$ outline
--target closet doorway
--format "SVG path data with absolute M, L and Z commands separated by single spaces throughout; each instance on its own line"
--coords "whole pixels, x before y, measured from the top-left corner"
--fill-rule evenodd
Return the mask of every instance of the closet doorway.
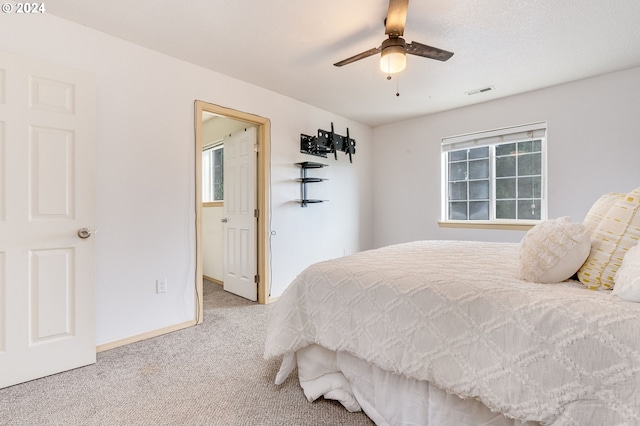
M 251 251 L 252 255 L 250 269 L 257 271 L 255 275 L 250 277 L 255 289 L 255 295 L 259 303 L 268 303 L 269 273 L 268 231 L 267 226 L 269 222 L 269 181 L 270 121 L 265 118 L 201 101 L 195 101 L 196 135 L 195 139 L 196 189 L 196 302 L 197 323 L 202 323 L 202 288 L 204 275 L 211 276 L 205 272 L 203 253 L 207 243 L 207 252 L 211 250 L 211 241 L 205 241 L 204 235 L 205 225 L 217 215 L 222 216 L 217 220 L 224 221 L 226 214 L 222 214 L 222 208 L 225 203 L 213 200 L 206 204 L 214 208 L 203 207 L 203 192 L 207 198 L 221 198 L 220 182 L 210 187 L 203 185 L 203 174 L 211 173 L 203 165 L 203 158 L 215 162 L 223 158 L 224 142 L 223 134 L 230 135 L 242 133 L 247 129 L 254 133 L 256 144 L 249 147 L 255 155 L 255 162 L 252 166 L 251 174 L 255 175 L 255 181 L 249 192 L 255 192 L 255 208 L 251 215 L 255 221 L 255 244 Z M 236 184 L 229 175 L 224 186 L 226 191 L 231 191 Z M 228 260 L 228 255 L 224 254 L 225 262 L 218 262 L 219 270 Z M 217 241 L 218 250 L 225 251 L 224 245 Z M 250 294 L 244 296 L 250 299 L 254 298 Z M 245 280 L 245 292 L 249 283 Z M 237 240 L 243 244 L 247 241 Z M 236 140 L 227 138 L 229 142 Z M 208 209 L 205 215 L 204 208 Z M 209 271 L 213 270 L 208 266 Z

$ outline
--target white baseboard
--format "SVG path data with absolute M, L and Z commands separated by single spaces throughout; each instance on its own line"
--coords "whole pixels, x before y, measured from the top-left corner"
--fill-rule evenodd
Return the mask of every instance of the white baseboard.
M 210 277 L 206 275 L 203 275 L 203 278 L 207 280 L 220 285 L 224 285 L 224 282 L 220 280 Z
M 155 337 L 190 327 L 196 325 L 196 320 L 192 320 L 183 323 L 148 332 L 138 335 L 114 341 L 96 346 L 96 351 L 97 353 L 123 346 Z

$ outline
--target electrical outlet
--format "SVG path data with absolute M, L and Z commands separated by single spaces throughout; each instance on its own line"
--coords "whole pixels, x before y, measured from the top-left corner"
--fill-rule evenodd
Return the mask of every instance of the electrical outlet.
M 156 280 L 156 293 L 166 293 L 167 291 L 167 280 L 165 277 L 164 279 L 160 279 Z

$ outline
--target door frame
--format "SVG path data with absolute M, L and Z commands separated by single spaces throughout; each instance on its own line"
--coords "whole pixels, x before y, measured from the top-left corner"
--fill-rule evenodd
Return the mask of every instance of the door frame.
M 257 222 L 257 271 L 259 278 L 257 289 L 258 303 L 265 304 L 269 302 L 268 293 L 270 286 L 270 269 L 269 230 L 267 225 L 270 221 L 270 186 L 270 164 L 271 126 L 270 119 L 199 100 L 195 100 L 195 206 L 196 222 L 196 323 L 200 324 L 203 320 L 203 291 L 202 210 L 202 112 L 208 112 L 236 120 L 243 121 L 255 126 L 257 130 L 257 184 L 256 188 L 257 196 L 256 205 L 259 212 Z

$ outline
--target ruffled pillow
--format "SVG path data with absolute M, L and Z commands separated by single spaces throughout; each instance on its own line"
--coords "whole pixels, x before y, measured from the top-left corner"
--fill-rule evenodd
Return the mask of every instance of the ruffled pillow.
M 570 218 L 565 217 L 557 219 L 551 219 L 538 224 L 528 231 L 521 241 L 519 255 L 519 277 L 526 281 L 542 283 L 554 283 L 563 281 L 575 274 L 584 262 L 590 251 L 590 232 L 583 224 L 571 222 Z
M 613 294 L 625 300 L 636 302 L 640 302 L 640 246 L 636 245 L 628 250 L 624 256 L 622 264 L 615 274 L 615 284 L 612 293 Z

